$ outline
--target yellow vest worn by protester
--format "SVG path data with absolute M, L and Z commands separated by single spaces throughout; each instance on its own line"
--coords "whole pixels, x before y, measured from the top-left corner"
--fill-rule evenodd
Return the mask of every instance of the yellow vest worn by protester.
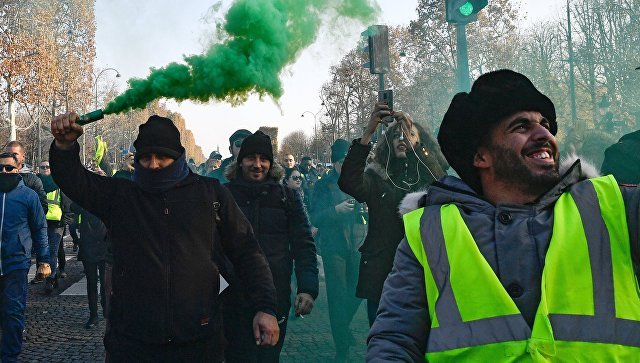
M 61 200 L 60 189 L 57 189 L 48 193 L 47 192 L 48 211 L 46 215 L 46 219 L 50 221 L 60 221 L 62 218 Z
M 633 269 L 624 203 L 619 187 L 612 175 L 577 183 L 555 203 L 553 231 L 542 275 L 541 298 L 532 330 L 528 325 L 515 304 L 478 248 L 456 205 L 450 204 L 419 209 L 404 216 L 407 240 L 414 254 L 423 267 L 431 326 L 425 357 L 429 362 L 640 362 L 640 289 Z

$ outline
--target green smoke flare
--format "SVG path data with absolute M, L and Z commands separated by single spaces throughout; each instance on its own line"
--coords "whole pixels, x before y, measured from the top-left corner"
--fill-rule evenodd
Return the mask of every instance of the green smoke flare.
M 174 99 L 178 101 L 189 100 L 205 102 L 214 98 L 236 104 L 243 102 L 252 91 L 262 96 L 266 94 L 278 99 L 283 91 L 279 76 L 283 68 L 293 62 L 301 51 L 314 41 L 321 24 L 321 19 L 329 14 L 352 18 L 364 22 L 372 21 L 379 9 L 374 0 L 235 0 L 226 15 L 224 29 L 229 36 L 223 43 L 213 45 L 205 54 L 184 57 L 185 64 L 172 63 L 160 69 L 153 69 L 146 79 L 129 79 L 129 89 L 109 103 L 103 113 L 120 113 L 133 109 L 144 108 L 149 102 L 162 97 Z

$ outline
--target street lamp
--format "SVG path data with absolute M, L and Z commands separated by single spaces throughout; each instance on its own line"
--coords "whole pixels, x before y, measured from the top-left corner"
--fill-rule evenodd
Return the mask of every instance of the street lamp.
M 94 73 L 94 109 L 98 109 L 98 100 L 97 102 L 98 96 L 98 91 L 97 86 L 99 77 L 106 71 L 111 70 L 116 72 L 116 78 L 122 77 L 118 70 L 114 68 L 106 68 L 99 72 L 97 76 Z
M 323 110 L 317 111 L 319 112 L 314 113 L 310 111 L 304 111 L 301 115 L 302 118 L 307 113 L 308 113 L 312 115 L 314 119 L 314 141 L 316 145 L 316 158 L 319 158 L 318 140 L 317 135 L 317 115 Z M 321 106 L 324 106 L 324 102 L 323 102 Z
M 92 72 L 94 79 L 94 109 L 98 110 L 98 91 L 97 87 L 99 78 L 105 71 L 111 70 L 116 72 L 116 78 L 122 77 L 117 69 L 113 68 L 106 68 L 102 70 L 96 75 L 96 74 Z M 83 162 L 86 166 L 86 133 L 83 133 Z M 94 125 L 93 129 L 95 138 L 95 134 L 97 131 L 97 127 Z

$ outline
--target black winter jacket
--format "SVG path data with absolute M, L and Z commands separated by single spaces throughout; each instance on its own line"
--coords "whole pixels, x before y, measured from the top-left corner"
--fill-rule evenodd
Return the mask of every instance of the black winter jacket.
M 275 311 L 276 299 L 272 278 L 265 257 L 261 252 L 249 224 L 227 190 L 215 180 L 191 174 L 167 192 L 155 194 L 144 191 L 133 182 L 125 179 L 103 177 L 85 170 L 80 163 L 78 144 L 70 151 L 58 150 L 53 143 L 49 153 L 54 180 L 75 202 L 101 219 L 110 231 L 113 255 L 113 296 L 110 316 L 111 328 L 118 334 L 151 343 L 163 343 L 173 341 L 191 341 L 215 335 L 220 329 L 218 310 L 219 273 L 214 258 L 214 245 L 220 244 L 246 286 L 252 310 L 270 312 Z
M 102 261 L 107 261 L 109 256 L 109 243 L 107 237 L 107 228 L 98 217 L 85 210 L 74 202 L 71 207 L 73 212 L 80 217 L 78 229 L 80 233 L 79 244 L 78 260 L 90 263 L 98 263 Z
M 366 159 L 371 149 L 371 145 L 362 145 L 357 138 L 352 144 L 344 161 L 338 184 L 341 190 L 352 196 L 358 201 L 367 203 L 369 214 L 369 229 L 364 244 L 360 247 L 361 257 L 358 283 L 356 291 L 356 296 L 378 302 L 380 298 L 384 282 L 392 267 L 396 249 L 404 235 L 404 228 L 402 220 L 398 212 L 398 206 L 405 195 L 410 191 L 415 191 L 426 188 L 434 179 L 423 176 L 419 181 L 413 181 L 403 176 L 405 169 L 399 168 L 399 164 L 391 161 L 388 171 L 385 166 L 373 162 L 366 166 Z M 390 181 L 389 175 L 398 186 L 405 187 L 409 190 L 404 190 L 397 187 Z M 443 173 L 440 169 L 436 176 L 441 177 Z M 411 181 L 407 185 L 402 181 Z
M 368 222 L 368 215 L 365 211 L 365 206 L 361 203 L 355 201 L 353 212 L 342 214 L 336 212 L 335 207 L 345 201 L 353 198 L 340 190 L 337 183 L 339 175 L 333 168 L 329 173 L 317 182 L 314 187 L 311 212 L 311 221 L 318 229 L 316 239 L 322 255 L 352 251 L 356 251 L 363 242 L 367 232 Z
M 308 293 L 315 299 L 318 294 L 319 285 L 316 249 L 307 215 L 298 193 L 280 183 L 277 176 L 273 177 L 273 171 L 282 169 L 274 163 L 270 177 L 267 181 L 260 183 L 253 183 L 244 181 L 233 163 L 227 170 L 227 178 L 231 181 L 227 186 L 238 204 L 250 222 L 260 245 L 265 253 L 271 269 L 278 296 L 278 306 L 277 311 L 279 319 L 287 316 L 291 305 L 291 289 L 290 285 L 294 262 L 297 282 L 297 293 Z M 285 201 L 283 197 L 283 189 L 287 195 Z

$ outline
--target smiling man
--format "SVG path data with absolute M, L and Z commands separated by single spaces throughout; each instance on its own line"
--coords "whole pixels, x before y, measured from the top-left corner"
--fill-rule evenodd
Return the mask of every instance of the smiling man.
M 231 278 L 229 295 L 225 299 L 224 317 L 226 338 L 229 344 L 226 353 L 226 361 L 231 363 L 240 362 L 277 362 L 284 342 L 291 301 L 291 277 L 294 265 L 297 285 L 294 306 L 296 315 L 305 315 L 310 313 L 318 293 L 318 273 L 315 243 L 312 236 L 310 224 L 299 194 L 282 184 L 283 168 L 273 160 L 273 150 L 270 137 L 258 130 L 243 141 L 236 163 L 232 164 L 227 170 L 228 187 L 240 208 L 248 218 L 259 243 L 266 255 L 277 292 L 277 316 L 280 329 L 280 339 L 275 347 L 257 347 L 252 343 L 251 328 L 251 316 L 244 305 L 244 295 L 236 289 L 241 285 L 234 282 L 235 278 Z
M 369 361 L 472 361 L 476 362 L 553 361 L 634 361 L 640 354 L 640 297 L 634 272 L 640 259 L 639 234 L 640 193 L 636 187 L 620 187 L 612 176 L 587 178 L 582 171 L 588 169 L 579 160 L 562 171 L 558 163 L 557 124 L 554 104 L 523 75 L 507 69 L 484 74 L 476 80 L 470 93 L 456 94 L 443 120 L 438 137 L 442 152 L 461 178 L 447 177 L 431 185 L 429 191 L 408 195 L 401 206 L 407 236 L 398 247 L 392 271 L 385 283 L 377 319 L 370 332 L 367 357 Z

